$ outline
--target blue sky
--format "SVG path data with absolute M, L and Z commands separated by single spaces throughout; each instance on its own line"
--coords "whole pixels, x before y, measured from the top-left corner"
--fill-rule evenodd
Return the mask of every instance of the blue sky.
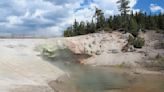
M 151 12 L 151 13 L 158 13 L 161 12 L 161 9 L 158 9 L 156 11 L 153 12 L 153 11 L 151 11 L 150 7 L 153 6 L 153 3 L 156 7 L 158 7 L 158 8 L 160 7 L 164 9 L 164 0 L 138 0 L 136 5 L 134 6 L 134 8 L 140 9 L 141 11 L 146 11 L 147 13 L 150 13 Z M 158 6 L 159 6 L 159 7 Z
M 73 23 L 74 19 L 76 19 L 79 21 L 89 21 L 91 20 L 94 13 L 95 6 L 96 7 L 101 8 L 104 12 L 105 16 L 108 17 L 111 15 L 119 14 L 119 12 L 117 8 L 117 3 L 116 5 L 117 0 L 0 0 L 0 35 L 20 34 L 33 35 L 53 36 L 57 36 L 62 35 L 63 32 L 66 27 Z M 145 11 L 149 13 L 151 12 L 154 14 L 161 12 L 164 12 L 164 0 L 130 0 L 130 4 L 129 5 L 134 12 L 143 11 Z

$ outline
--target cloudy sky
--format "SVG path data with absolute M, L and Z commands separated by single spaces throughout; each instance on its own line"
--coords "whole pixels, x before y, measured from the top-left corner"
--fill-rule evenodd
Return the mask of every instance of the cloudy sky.
M 30 35 L 33 34 L 46 35 L 55 36 L 62 35 L 64 29 L 68 26 L 73 23 L 74 19 L 76 19 L 79 21 L 83 20 L 84 21 L 88 20 L 89 21 L 90 21 L 92 16 L 93 16 L 95 6 L 100 8 L 104 11 L 106 18 L 110 15 L 114 15 L 119 13 L 117 9 L 117 3 L 116 5 L 117 0 L 0 0 L 0 35 L 5 34 L 11 34 L 9 33 L 16 34 L 26 34 Z M 155 13 L 164 12 L 164 0 L 130 0 L 130 6 L 133 11 L 145 11 L 148 13 L 153 12 L 151 13 Z

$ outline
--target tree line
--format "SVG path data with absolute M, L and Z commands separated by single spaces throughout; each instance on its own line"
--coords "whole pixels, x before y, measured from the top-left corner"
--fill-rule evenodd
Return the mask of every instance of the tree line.
M 133 11 L 130 11 L 129 2 L 129 0 L 118 0 L 118 8 L 121 14 L 112 16 L 110 16 L 107 18 L 106 19 L 102 10 L 97 8 L 95 9 L 95 13 L 93 17 L 94 18 L 96 19 L 96 22 L 93 21 L 93 18 L 91 22 L 84 22 L 86 21 L 77 22 L 77 20 L 74 21 L 73 25 L 69 26 L 64 32 L 64 36 L 67 37 L 75 36 L 80 35 L 84 35 L 86 34 L 98 32 L 103 30 L 109 32 L 115 30 L 121 31 L 123 32 L 127 32 L 131 33 L 134 37 L 137 37 L 139 30 L 145 31 L 146 30 L 156 30 L 156 31 L 164 33 L 164 14 L 160 13 L 155 15 L 151 14 L 147 14 L 146 12 L 139 12 L 133 13 Z

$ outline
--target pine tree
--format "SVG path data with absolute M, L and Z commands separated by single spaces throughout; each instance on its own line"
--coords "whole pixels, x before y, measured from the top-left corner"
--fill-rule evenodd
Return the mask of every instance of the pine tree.
M 158 22 L 157 25 L 158 23 L 158 28 L 164 30 L 164 13 L 162 16 L 161 12 L 158 16 Z
M 91 33 L 97 32 L 96 31 L 96 25 L 93 20 L 92 18 L 91 27 Z
M 129 32 L 135 37 L 137 37 L 138 33 L 138 28 L 139 28 L 137 23 L 135 19 L 133 18 L 131 18 L 130 21 L 129 29 L 130 31 Z
M 64 36 L 66 37 L 70 37 L 75 35 L 72 34 L 74 34 L 72 26 L 68 27 L 64 32 Z
M 101 9 L 96 8 L 95 14 L 94 17 L 96 17 L 97 23 L 96 27 L 98 28 L 96 29 L 100 29 L 104 27 L 105 25 L 104 26 L 105 22 L 105 19 L 104 14 Z
M 108 20 L 108 26 L 109 28 L 113 28 L 113 23 L 112 25 L 113 17 L 111 15 Z
M 129 23 L 128 24 L 129 20 L 129 16 L 127 16 L 127 15 L 130 10 L 128 9 L 130 9 L 129 4 L 130 3 L 129 0 L 118 0 L 117 2 L 119 11 L 121 12 L 121 19 L 122 17 L 121 21 L 122 19 L 122 24 L 121 25 L 124 31 L 127 31 Z
M 139 12 L 135 14 L 135 19 L 138 25 L 139 25 L 139 29 L 140 29 L 144 30 L 145 28 L 145 15 L 141 12 Z
M 130 10 L 129 11 L 130 7 L 128 6 L 130 2 L 128 1 L 130 0 L 118 0 L 117 3 L 118 5 L 119 3 L 119 7 L 118 7 L 120 12 L 122 13 L 120 14 L 126 16 L 127 14 Z
M 152 30 L 156 29 L 157 27 L 154 17 L 155 16 L 150 16 L 149 19 L 149 28 Z
M 150 15 L 147 15 L 146 11 L 145 14 L 145 27 L 146 29 L 150 29 Z
M 121 16 L 114 16 L 113 19 L 112 23 L 113 25 L 112 26 L 114 30 L 116 30 L 120 28 L 121 28 Z
M 87 21 L 85 29 L 88 35 L 88 33 L 91 33 L 92 29 L 91 28 L 91 24 L 88 22 Z
M 85 28 L 86 30 L 85 26 L 85 22 L 83 21 L 81 21 L 79 27 L 79 35 L 83 35 L 88 33 L 86 31 Z
M 77 19 L 75 19 L 73 27 L 74 31 L 74 35 L 79 35 L 79 30 L 78 29 L 79 23 L 75 20 Z

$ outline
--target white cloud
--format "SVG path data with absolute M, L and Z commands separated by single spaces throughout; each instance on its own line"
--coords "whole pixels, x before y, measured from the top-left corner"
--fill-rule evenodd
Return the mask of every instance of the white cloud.
M 155 4 L 150 4 L 150 10 L 153 12 L 161 11 L 163 13 L 164 12 L 164 8 L 162 8 L 162 7 Z
M 111 15 L 119 14 L 118 8 L 118 6 L 117 2 L 116 4 L 117 0 L 94 0 L 95 4 L 101 8 L 102 9 L 103 9 L 106 16 L 107 18 L 110 14 Z M 134 10 L 134 11 L 137 9 L 133 9 L 136 4 L 137 4 L 137 0 L 130 0 L 130 5 L 129 3 L 130 9 L 130 10 Z
M 18 17 L 16 16 L 9 16 L 7 19 L 10 25 L 21 24 L 24 22 Z
M 74 19 L 77 19 L 79 21 L 91 21 L 92 17 L 94 13 L 95 6 L 100 8 L 104 11 L 106 18 L 110 15 L 118 14 L 119 12 L 117 8 L 117 3 L 116 5 L 117 0 L 95 0 L 89 1 L 91 2 L 86 5 L 82 5 L 82 3 L 87 0 L 4 0 L 0 2 L 0 13 L 1 11 L 0 20 L 0 31 L 6 32 L 17 33 L 19 32 L 24 33 L 35 33 L 43 35 L 45 34 L 54 35 L 61 35 L 63 31 L 66 27 L 74 22 Z M 140 11 L 132 8 L 134 7 L 134 6 L 137 2 L 137 0 L 130 0 L 130 8 L 136 11 Z

